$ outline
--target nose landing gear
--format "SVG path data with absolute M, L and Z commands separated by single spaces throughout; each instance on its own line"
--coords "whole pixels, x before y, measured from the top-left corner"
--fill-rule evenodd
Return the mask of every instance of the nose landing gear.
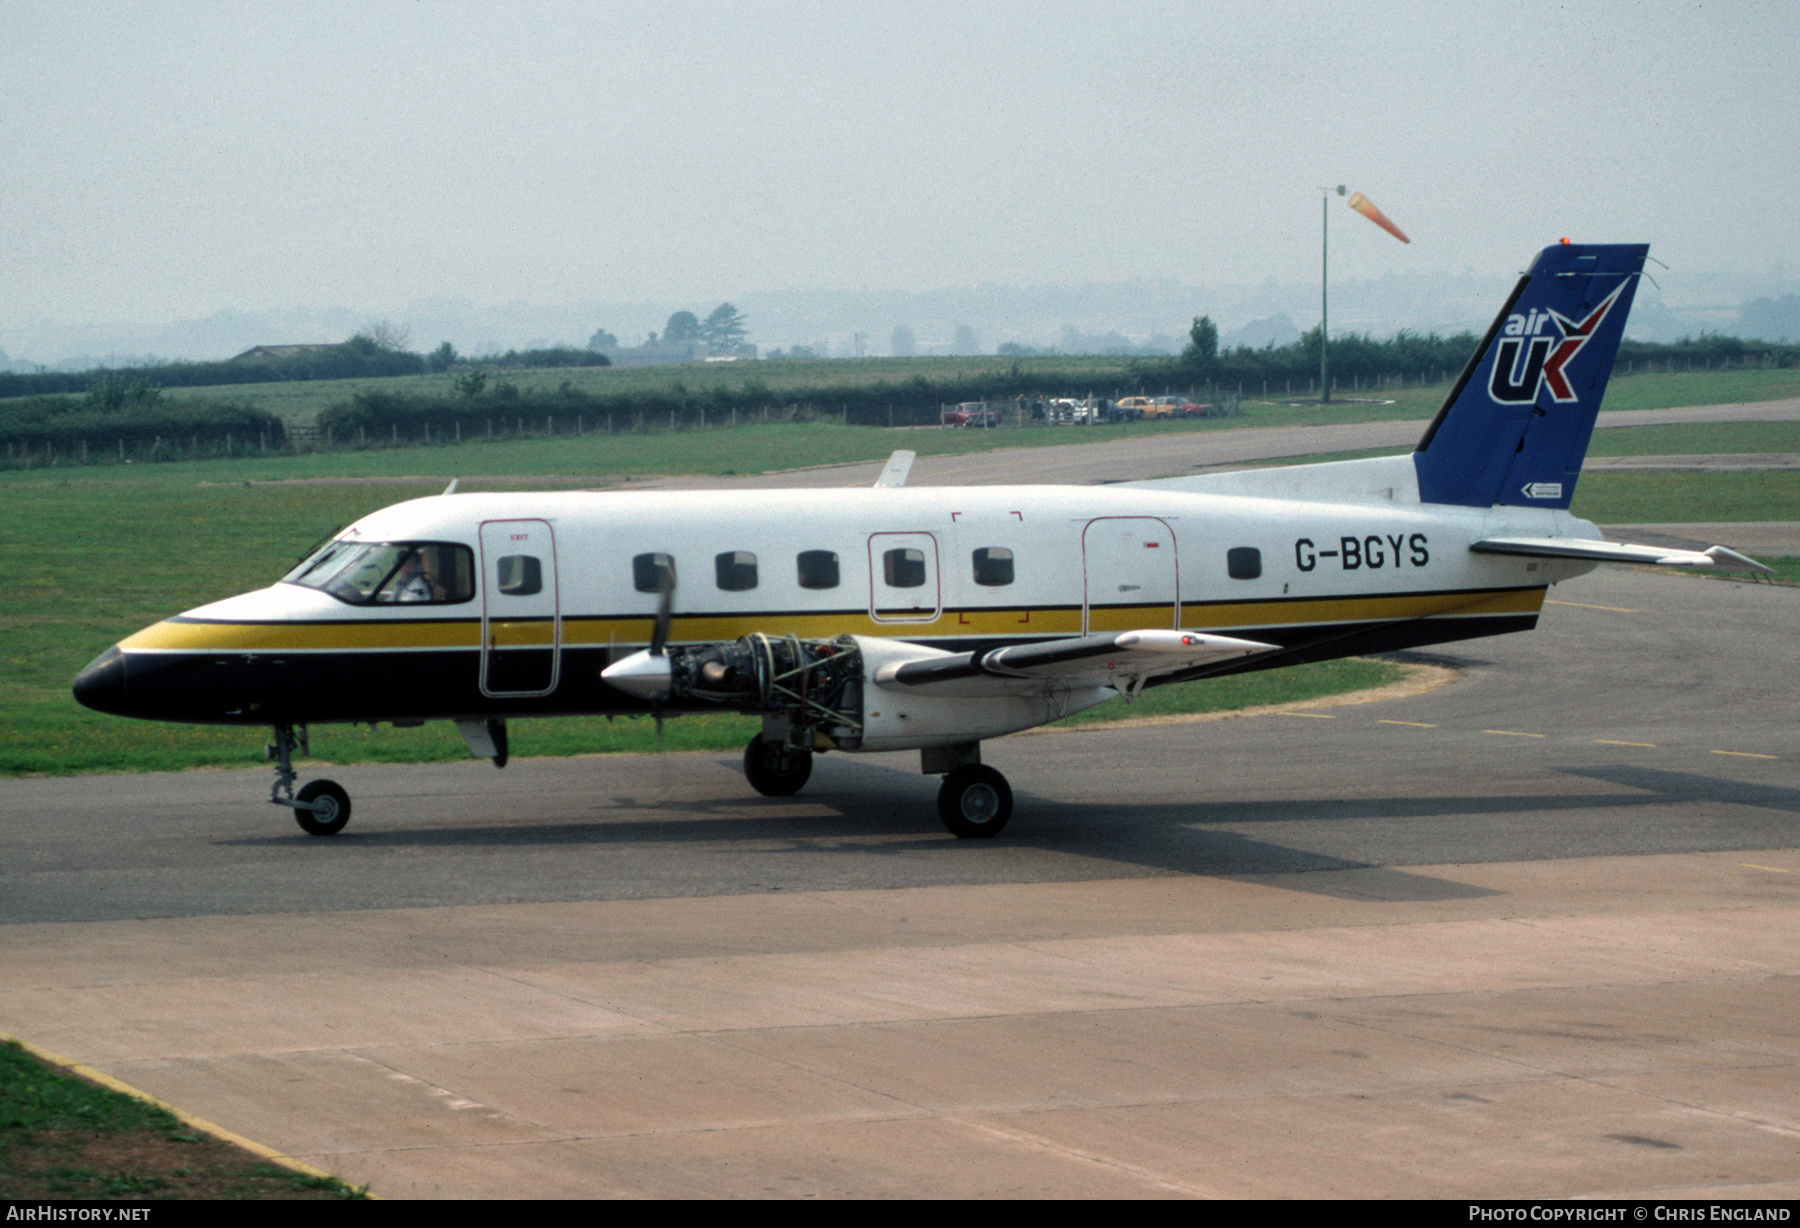
M 306 726 L 273 725 L 274 743 L 265 746 L 265 758 L 276 762 L 275 775 L 269 799 L 271 803 L 291 808 L 297 823 L 307 834 L 315 836 L 335 835 L 349 822 L 351 805 L 347 792 L 333 781 L 315 780 L 302 787 L 296 794 L 293 786 L 297 775 L 292 766 L 292 756 L 296 746 L 303 755 L 310 753 Z

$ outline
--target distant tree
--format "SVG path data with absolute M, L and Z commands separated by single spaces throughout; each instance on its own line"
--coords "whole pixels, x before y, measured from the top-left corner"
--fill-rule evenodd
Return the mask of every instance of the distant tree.
M 161 389 L 141 378 L 128 378 L 122 375 L 106 374 L 89 386 L 85 399 L 86 405 L 90 408 L 106 412 L 147 409 L 158 404 L 162 396 Z
M 692 312 L 679 311 L 672 314 L 666 323 L 662 339 L 667 343 L 689 342 L 702 340 L 701 322 Z
M 972 327 L 965 324 L 956 326 L 954 333 L 952 345 L 952 353 L 959 355 L 974 355 L 980 352 L 980 344 L 976 334 Z
M 890 340 L 890 354 L 895 357 L 912 357 L 917 355 L 917 341 L 913 330 L 908 326 L 900 325 L 893 330 Z
M 487 387 L 489 377 L 486 371 L 478 369 L 457 377 L 454 382 L 457 392 L 466 398 L 474 399 L 480 396 Z
M 412 337 L 410 326 L 395 323 L 388 320 L 379 320 L 366 323 L 357 335 L 365 337 L 379 349 L 389 351 L 403 351 Z
M 436 373 L 446 372 L 457 361 L 459 356 L 451 342 L 445 341 L 427 357 L 426 364 L 427 370 Z
M 710 347 L 717 350 L 727 350 L 736 348 L 742 345 L 747 332 L 743 314 L 730 303 L 725 301 L 712 311 L 701 326 L 701 335 Z
M 596 330 L 590 338 L 587 344 L 587 349 L 598 352 L 603 350 L 620 348 L 617 336 L 602 328 Z
M 1189 333 L 1189 342 L 1180 357 L 1181 365 L 1199 378 L 1213 378 L 1218 372 L 1218 329 L 1208 316 L 1195 317 Z

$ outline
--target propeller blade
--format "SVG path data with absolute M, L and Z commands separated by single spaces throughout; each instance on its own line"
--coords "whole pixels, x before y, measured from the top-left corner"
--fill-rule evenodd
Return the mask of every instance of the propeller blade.
M 672 618 L 672 603 L 676 585 L 675 565 L 671 558 L 662 569 L 659 604 L 655 617 L 649 651 L 652 656 L 664 656 Z

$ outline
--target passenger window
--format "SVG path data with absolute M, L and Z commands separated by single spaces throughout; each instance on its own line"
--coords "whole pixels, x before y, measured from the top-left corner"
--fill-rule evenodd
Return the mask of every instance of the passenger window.
M 1014 580 L 1014 560 L 1012 551 L 1004 548 L 980 548 L 973 552 L 974 583 L 983 586 L 1009 586 Z
M 744 591 L 756 588 L 758 584 L 758 566 L 755 554 L 744 551 L 727 551 L 715 556 L 716 586 L 723 591 Z
M 534 556 L 514 555 L 501 557 L 497 561 L 498 586 L 500 593 L 511 596 L 525 596 L 537 594 L 543 590 L 541 561 Z
M 1262 574 L 1262 563 L 1260 549 L 1250 547 L 1236 547 L 1228 550 L 1227 558 L 1228 574 L 1230 578 L 1238 580 L 1252 580 L 1260 578 Z
M 909 548 L 898 548 L 886 551 L 884 555 L 884 576 L 887 586 L 895 588 L 920 587 L 926 583 L 926 573 L 925 556 L 921 550 Z
M 649 593 L 660 593 L 671 590 L 675 583 L 675 565 L 671 555 L 664 553 L 643 553 L 635 556 L 633 560 L 634 587 L 637 591 Z
M 823 550 L 802 551 L 797 557 L 798 579 L 799 586 L 806 589 L 829 589 L 838 587 L 840 582 L 839 558 L 835 552 Z

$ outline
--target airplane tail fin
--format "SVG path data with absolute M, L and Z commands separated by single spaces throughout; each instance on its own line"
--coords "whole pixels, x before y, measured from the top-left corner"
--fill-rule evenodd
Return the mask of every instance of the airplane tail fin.
M 1567 509 L 1614 363 L 1648 245 L 1576 245 L 1565 243 L 1544 248 L 1515 289 L 1413 453 L 1422 502 L 1481 507 L 1508 505 Z

